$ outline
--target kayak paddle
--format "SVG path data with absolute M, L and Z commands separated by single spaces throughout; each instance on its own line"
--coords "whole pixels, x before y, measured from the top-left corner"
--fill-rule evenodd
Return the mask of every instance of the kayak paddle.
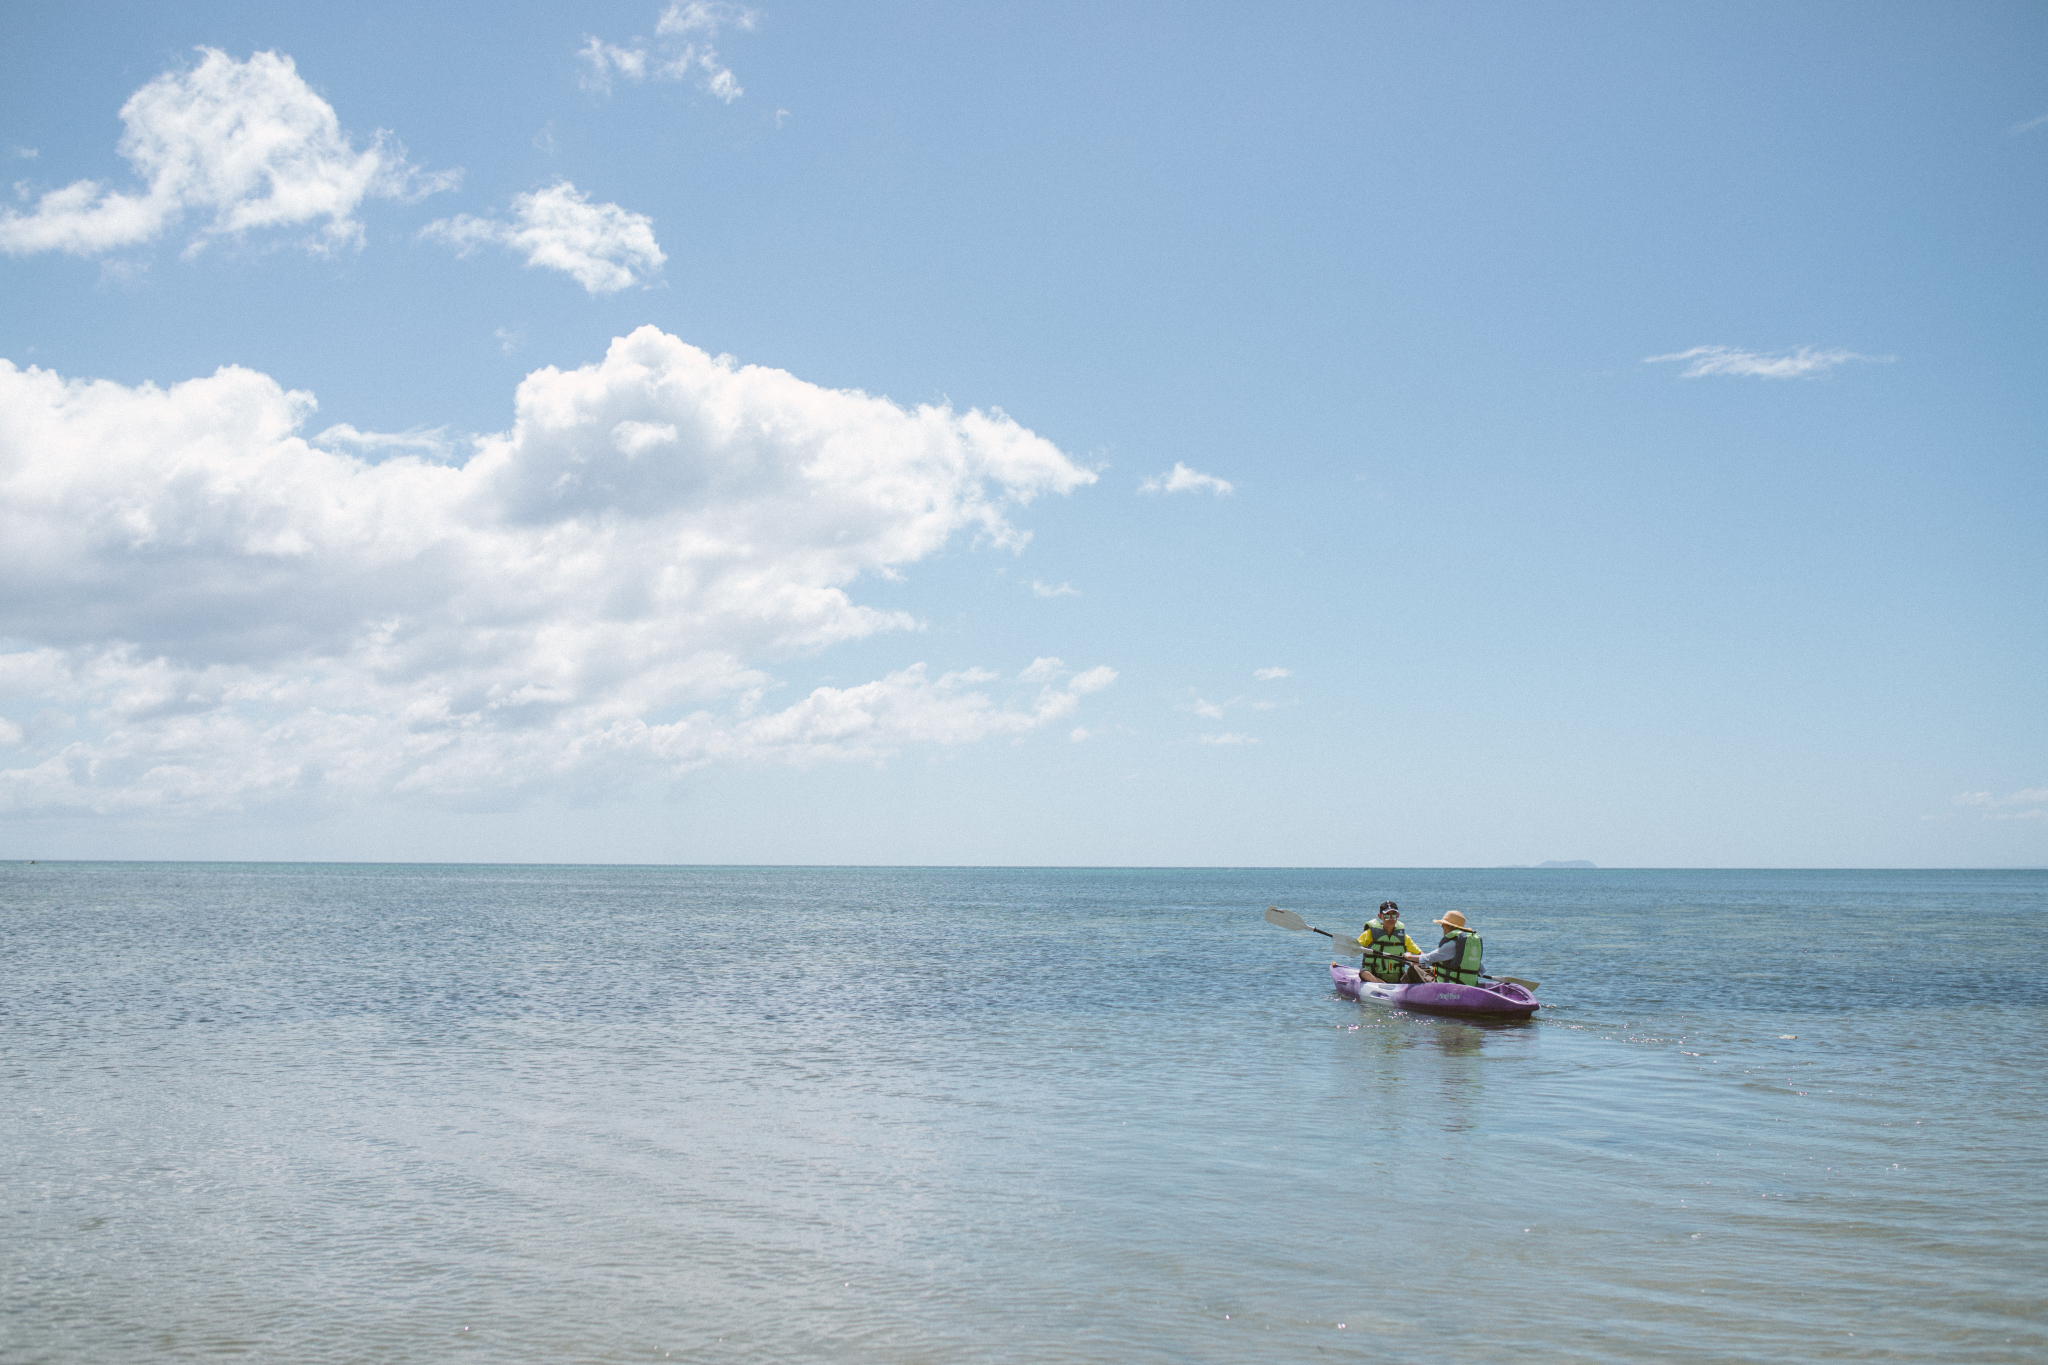
M 1284 928 L 1297 931 L 1308 930 L 1326 936 L 1345 946 L 1347 952 L 1363 952 L 1355 941 L 1307 924 L 1298 914 L 1275 906 L 1268 906 L 1264 918 L 1269 922 Z M 1540 988 L 1540 983 L 1510 976 L 1485 976 L 1484 979 L 1506 981 L 1533 991 Z
M 1265 912 L 1265 919 L 1269 922 L 1284 928 L 1296 931 L 1307 930 L 1323 935 L 1344 946 L 1347 952 L 1356 953 L 1364 951 L 1356 945 L 1355 938 L 1340 935 L 1307 924 L 1298 914 L 1270 905 Z

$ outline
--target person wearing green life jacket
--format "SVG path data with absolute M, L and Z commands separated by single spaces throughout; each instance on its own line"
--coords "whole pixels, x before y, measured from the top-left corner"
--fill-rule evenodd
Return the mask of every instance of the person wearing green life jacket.
M 1368 924 L 1356 940 L 1365 955 L 1361 970 L 1386 983 L 1396 984 L 1405 979 L 1419 979 L 1409 959 L 1421 953 L 1401 922 L 1396 902 L 1386 901 L 1378 908 L 1378 923 Z
M 1443 937 L 1437 948 L 1422 956 L 1421 961 L 1433 970 L 1435 981 L 1477 985 L 1481 977 L 1482 942 L 1478 934 L 1469 928 L 1462 912 L 1450 911 L 1443 918 L 1432 921 L 1443 929 Z

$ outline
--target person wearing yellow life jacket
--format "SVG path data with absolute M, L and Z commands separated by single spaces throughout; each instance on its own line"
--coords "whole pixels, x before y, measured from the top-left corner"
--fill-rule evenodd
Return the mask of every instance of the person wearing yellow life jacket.
M 1483 944 L 1479 935 L 1468 927 L 1463 912 L 1450 911 L 1442 918 L 1432 921 L 1443 929 L 1443 937 L 1437 948 L 1422 956 L 1421 961 L 1434 971 L 1434 980 L 1475 985 L 1480 981 Z
M 1419 955 L 1420 951 L 1400 921 L 1398 907 L 1394 901 L 1386 901 L 1379 907 L 1377 923 L 1368 924 L 1356 940 L 1365 955 L 1361 970 L 1387 983 L 1394 984 L 1406 979 L 1418 979 L 1409 961 L 1410 955 Z

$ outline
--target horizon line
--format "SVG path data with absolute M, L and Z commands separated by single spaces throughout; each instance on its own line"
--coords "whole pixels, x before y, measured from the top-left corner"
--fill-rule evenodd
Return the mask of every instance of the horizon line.
M 1303 864 L 824 863 L 604 862 L 328 859 L 14 858 L 0 859 L 0 866 L 52 865 L 341 867 L 524 868 L 649 868 L 683 870 L 799 870 L 1116 871 L 1197 871 L 1464 872 L 1523 871 L 1553 873 L 1619 872 L 1983 872 L 2048 871 L 2048 865 L 1896 865 L 1603 865 L 1588 867 L 1546 867 L 1538 865 Z

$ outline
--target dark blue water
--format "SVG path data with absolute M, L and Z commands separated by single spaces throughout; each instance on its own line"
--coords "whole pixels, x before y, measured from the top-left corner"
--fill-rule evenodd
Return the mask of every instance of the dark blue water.
M 0 1356 L 10 1362 L 126 1359 L 1051 1361 L 1438 1360 L 2043 1360 L 2048 990 L 2034 964 L 2048 915 L 2048 873 L 841 870 L 41 864 L 0 867 Z M 1485 934 L 1489 970 L 1539 979 L 1547 1008 L 1527 1025 L 1480 1025 L 1359 1007 L 1329 992 L 1327 943 L 1263 923 L 1272 902 L 1351 933 L 1389 895 L 1415 927 L 1455 907 Z

